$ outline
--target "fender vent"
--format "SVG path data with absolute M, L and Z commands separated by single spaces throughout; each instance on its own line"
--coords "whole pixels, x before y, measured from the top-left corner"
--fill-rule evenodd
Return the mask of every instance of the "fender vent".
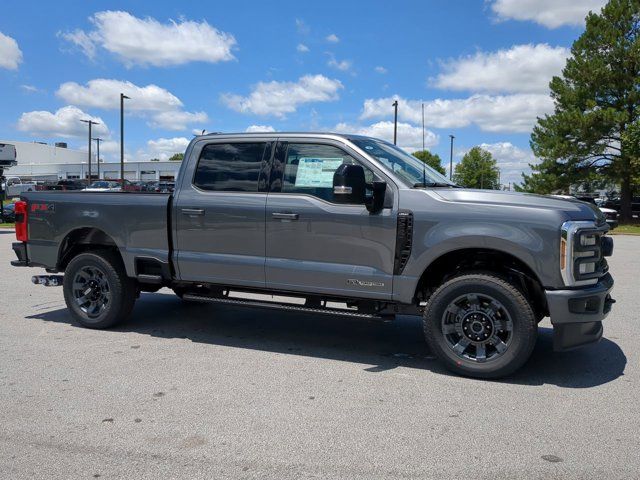
M 396 245 L 394 267 L 394 274 L 397 275 L 401 274 L 408 261 L 411 254 L 413 235 L 413 214 L 409 211 L 404 211 L 400 210 L 398 214 L 397 222 Z

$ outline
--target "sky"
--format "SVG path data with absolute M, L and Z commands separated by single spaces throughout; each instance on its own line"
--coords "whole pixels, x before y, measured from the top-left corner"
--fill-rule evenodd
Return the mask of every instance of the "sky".
M 67 141 L 70 147 L 87 149 L 87 127 L 80 119 L 95 119 L 94 133 L 104 139 L 100 155 L 107 161 L 119 160 L 119 96 L 122 91 L 131 98 L 125 101 L 125 145 L 127 161 L 165 158 L 183 150 L 195 133 L 258 131 L 332 131 L 365 134 L 393 140 L 393 101 L 398 99 L 398 145 L 410 151 L 422 149 L 423 142 L 448 165 L 451 134 L 454 138 L 454 164 L 472 147 L 480 144 L 497 158 L 503 183 L 516 182 L 534 159 L 528 142 L 537 117 L 554 111 L 547 86 L 553 75 L 560 74 L 574 40 L 584 31 L 584 17 L 589 10 L 600 11 L 604 0 L 516 0 L 324 1 L 226 2 L 112 1 L 54 1 L 4 2 L 0 19 L 0 138 L 18 141 Z M 424 137 L 422 125 L 423 104 L 425 123 Z

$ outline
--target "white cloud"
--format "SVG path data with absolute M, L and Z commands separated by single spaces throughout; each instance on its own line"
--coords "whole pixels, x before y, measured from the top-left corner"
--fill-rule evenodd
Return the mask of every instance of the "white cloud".
M 153 115 L 149 125 L 154 128 L 159 128 L 167 130 L 178 131 L 187 129 L 188 125 L 193 124 L 202 124 L 208 122 L 208 115 L 204 112 L 171 111 L 165 111 Z
M 276 132 L 275 128 L 269 125 L 250 125 L 245 131 L 250 133 L 259 132 Z
M 168 91 L 153 84 L 142 87 L 136 85 L 131 82 L 111 79 L 95 79 L 88 81 L 84 87 L 75 82 L 67 82 L 60 85 L 56 95 L 69 103 L 96 108 L 116 110 L 120 108 L 120 93 L 123 93 L 131 99 L 126 101 L 126 110 L 131 111 L 162 111 L 178 109 L 182 107 L 182 102 L 175 96 Z
M 496 160 L 501 173 L 501 184 L 506 184 L 515 182 L 520 183 L 522 180 L 521 173 L 530 173 L 531 171 L 529 164 L 537 163 L 532 151 L 529 149 L 522 149 L 509 142 L 500 142 L 492 144 L 483 143 L 478 146 L 490 152 Z
M 425 108 L 425 123 L 432 128 L 459 128 L 475 125 L 484 131 L 497 132 L 530 132 L 538 117 L 553 111 L 553 100 L 546 94 L 515 94 L 502 96 L 474 95 L 468 98 L 460 99 L 437 99 L 424 102 Z M 393 113 L 392 103 L 396 98 L 399 102 L 398 115 L 400 119 L 417 124 L 421 123 L 421 100 L 407 100 L 396 96 L 392 97 L 365 100 L 361 119 L 383 118 L 390 117 Z
M 24 84 L 19 86 L 21 87 L 20 88 L 29 93 L 36 93 L 41 91 L 40 89 L 32 85 Z
M 325 38 L 327 42 L 334 43 L 338 43 L 340 40 L 338 36 L 332 33 Z
M 0 68 L 3 68 L 11 70 L 16 70 L 22 61 L 23 55 L 15 39 L 0 32 Z
M 152 17 L 138 18 L 125 11 L 101 11 L 89 18 L 95 29 L 90 31 L 79 30 L 60 33 L 63 38 L 76 45 L 90 58 L 95 58 L 98 46 L 116 55 L 126 66 L 141 65 L 166 66 L 183 64 L 195 61 L 214 63 L 235 59 L 231 52 L 236 43 L 234 37 L 213 27 L 206 21 L 198 22 L 186 20 L 172 21 L 161 23 Z
M 296 50 L 301 53 L 306 53 L 310 51 L 310 49 L 304 44 L 301 43 L 297 45 Z
M 374 69 L 375 72 L 378 73 L 382 74 L 386 74 L 388 70 L 385 67 L 381 66 L 376 66 Z
M 338 99 L 338 90 L 344 87 L 340 81 L 328 78 L 322 75 L 307 75 L 300 78 L 295 82 L 280 82 L 276 81 L 266 82 L 260 82 L 254 86 L 248 97 L 235 94 L 225 94 L 220 98 L 229 108 L 242 113 L 251 113 L 259 115 L 274 115 L 282 118 L 285 114 L 295 112 L 299 105 L 308 103 L 332 101 Z
M 548 84 L 553 76 L 560 74 L 570 53 L 568 49 L 563 47 L 552 47 L 546 44 L 513 45 L 510 49 L 499 50 L 495 52 L 478 52 L 473 55 L 447 61 L 443 66 L 444 72 L 437 76 L 433 81 L 434 86 L 444 89 L 494 93 L 501 92 L 534 93 L 548 93 Z
M 189 112 L 182 110 L 183 102 L 165 89 L 153 84 L 141 87 L 130 82 L 110 79 L 95 79 L 87 82 L 84 86 L 74 82 L 67 82 L 61 85 L 56 93 L 56 95 L 69 103 L 77 105 L 108 110 L 116 110 L 120 108 L 120 92 L 131 98 L 125 101 L 125 108 L 127 112 L 134 112 L 144 117 L 151 116 L 150 127 L 171 130 L 185 130 L 189 124 L 208 122 L 208 115 L 203 112 Z
M 335 128 L 335 132 L 365 135 L 393 142 L 394 123 L 390 121 L 381 121 L 367 126 L 360 126 L 350 125 L 346 123 L 339 123 Z M 410 152 L 422 149 L 422 128 L 408 123 L 398 122 L 397 129 L 397 145 Z M 438 144 L 440 138 L 436 134 L 429 130 L 425 130 L 425 147 L 432 147 Z
M 295 21 L 296 28 L 299 34 L 301 34 L 305 35 L 309 33 L 310 29 L 308 25 L 304 22 L 304 20 L 296 18 Z
M 331 55 L 329 60 L 327 63 L 328 66 L 337 69 L 341 71 L 347 71 L 351 69 L 352 63 L 350 60 L 344 60 L 338 61 L 335 57 Z
M 61 137 L 65 138 L 74 137 L 87 137 L 88 127 L 86 123 L 81 122 L 81 120 L 92 120 L 99 123 L 92 127 L 92 134 L 108 136 L 110 131 L 101 118 L 89 115 L 84 112 L 75 106 L 69 105 L 59 109 L 54 113 L 47 111 L 33 111 L 23 113 L 18 121 L 17 126 L 18 130 L 23 131 L 35 136 L 48 137 Z
M 564 25 L 578 26 L 583 25 L 585 17 L 589 11 L 599 12 L 601 8 L 606 4 L 608 0 L 495 0 L 491 7 L 500 20 L 512 19 L 533 21 L 549 28 L 557 28 Z
M 183 153 L 188 145 L 189 143 L 189 139 L 182 137 L 175 137 L 173 138 L 159 138 L 155 140 L 149 140 L 147 143 L 147 148 L 143 151 L 139 151 L 137 155 L 139 159 L 147 160 L 151 158 L 158 158 L 161 160 L 167 160 L 176 153 Z

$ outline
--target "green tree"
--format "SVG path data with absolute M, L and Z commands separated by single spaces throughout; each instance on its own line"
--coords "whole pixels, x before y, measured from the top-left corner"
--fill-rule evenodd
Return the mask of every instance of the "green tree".
M 438 154 L 434 154 L 427 150 L 420 150 L 422 151 L 417 151 L 411 154 L 435 170 L 445 176 L 445 170 L 441 163 L 441 159 Z
M 184 154 L 182 153 L 176 153 L 170 157 L 169 160 L 172 161 L 182 161 L 184 157 Z
M 595 173 L 603 176 L 606 181 L 619 183 L 621 188 L 621 216 L 623 220 L 631 220 L 631 199 L 635 181 L 633 169 L 637 162 L 637 155 L 630 146 L 629 139 L 625 134 L 628 128 L 639 121 L 640 83 L 640 0 L 610 0 L 600 14 L 591 13 L 586 17 L 586 30 L 573 44 L 571 54 L 560 77 L 554 77 L 550 83 L 551 95 L 555 105 L 554 113 L 539 119 L 531 138 L 532 150 L 543 161 L 533 168 L 536 178 L 523 183 L 527 188 L 537 183 L 561 185 L 566 188 L 570 185 L 586 181 Z
M 481 148 L 476 146 L 464 155 L 460 163 L 457 164 L 454 171 L 453 180 L 460 185 L 469 188 L 492 189 L 498 189 L 500 173 L 497 163 L 490 152 Z

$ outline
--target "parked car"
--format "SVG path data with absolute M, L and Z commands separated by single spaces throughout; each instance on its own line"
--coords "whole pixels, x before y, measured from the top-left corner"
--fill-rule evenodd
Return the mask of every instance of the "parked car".
M 134 181 L 130 183 L 132 192 L 133 191 L 142 192 L 147 191 L 147 182 L 143 181 Z
M 597 206 L 604 215 L 607 223 L 611 229 L 615 229 L 619 225 L 618 218 L 618 211 L 598 204 L 597 200 L 592 197 L 586 196 L 576 196 L 577 199 Z
M 582 201 L 507 192 L 462 189 L 414 157 L 388 142 L 364 136 L 300 133 L 246 133 L 196 136 L 187 147 L 174 194 L 29 192 L 18 202 L 14 266 L 44 267 L 48 274 L 34 277 L 34 283 L 61 284 L 70 315 L 85 328 L 107 328 L 127 318 L 140 291 L 154 292 L 167 286 L 185 300 L 269 308 L 361 318 L 390 320 L 399 314 L 421 315 L 428 348 L 452 371 L 473 377 L 496 378 L 512 373 L 527 361 L 536 343 L 537 323 L 549 315 L 554 332 L 554 348 L 561 351 L 594 342 L 602 337 L 602 322 L 612 307 L 613 280 L 605 260 L 614 249 L 603 214 Z M 247 292 L 265 294 L 262 301 L 241 296 Z
M 604 203 L 604 207 L 615 210 L 620 213 L 621 207 L 621 198 L 611 198 Z M 640 196 L 633 196 L 631 205 L 632 215 L 636 216 L 640 216 Z
M 15 222 L 15 204 L 11 202 L 5 202 L 7 203 L 3 203 L 2 214 L 3 212 L 3 218 L 5 222 L 11 223 Z
M 116 192 L 121 191 L 121 183 L 114 181 L 99 180 L 92 183 L 87 187 L 82 190 L 88 192 Z
M 59 180 L 57 183 L 61 190 L 70 191 L 79 190 L 83 190 L 87 185 L 85 181 L 77 179 L 67 179 L 63 180 Z
M 175 182 L 161 181 L 160 183 L 159 181 L 156 187 L 156 191 L 163 193 L 171 193 L 174 191 L 175 187 Z
M 32 182 L 24 182 L 18 177 L 11 177 L 6 179 L 5 186 L 6 196 L 9 198 L 18 197 L 24 192 L 35 191 L 37 187 L 36 183 Z

